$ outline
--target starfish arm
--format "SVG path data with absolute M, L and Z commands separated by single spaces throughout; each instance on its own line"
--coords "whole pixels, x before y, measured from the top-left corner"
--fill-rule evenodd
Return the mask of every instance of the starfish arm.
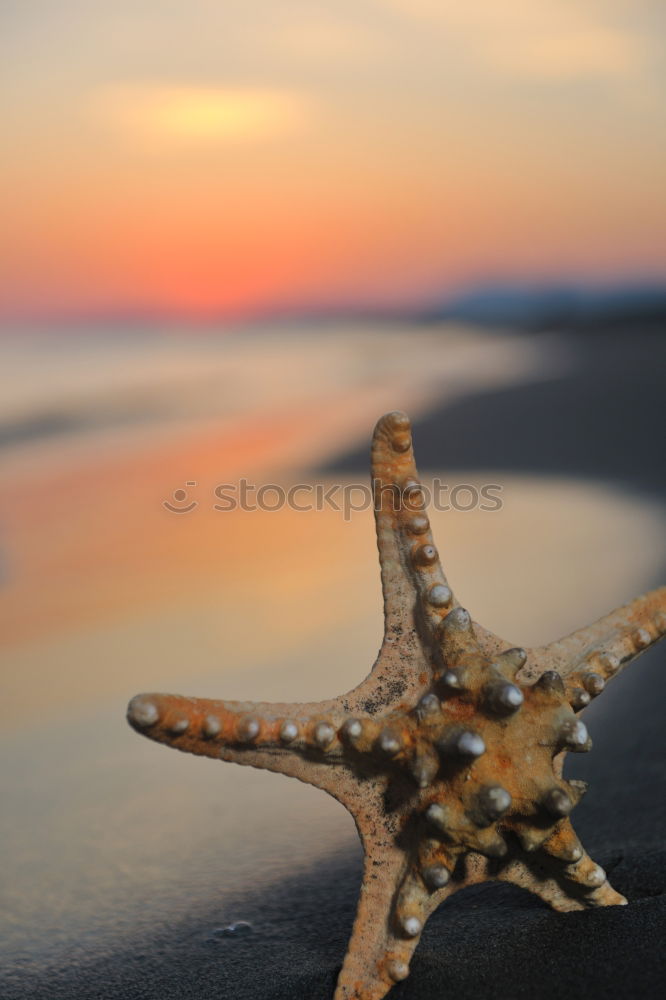
M 287 774 L 329 790 L 340 780 L 340 774 L 331 775 L 331 782 L 326 776 L 328 771 L 339 773 L 344 751 L 340 730 L 345 718 L 342 706 L 336 700 L 306 704 L 283 704 L 225 701 L 160 694 L 140 694 L 131 699 L 127 715 L 130 725 L 136 730 L 154 740 L 185 752 L 262 768 Z
M 395 411 L 382 417 L 376 425 L 372 441 L 371 468 L 373 499 L 384 605 L 384 636 L 379 655 L 368 677 L 346 695 L 345 700 L 351 711 L 373 713 L 380 707 L 396 706 L 406 699 L 416 700 L 433 671 L 432 632 L 452 605 L 453 599 L 434 547 L 428 519 L 423 509 L 423 496 L 418 479 L 412 449 L 410 421 L 405 414 Z M 405 670 L 405 663 L 413 664 L 413 669 Z
M 372 440 L 371 469 L 377 539 L 380 561 L 387 636 L 413 626 L 413 611 L 419 605 L 426 620 L 435 627 L 455 602 L 440 563 L 425 511 L 425 501 L 413 455 L 410 422 L 406 414 L 397 411 L 384 415 L 377 423 Z
M 627 900 L 612 888 L 603 869 L 586 854 L 569 821 L 565 818 L 541 844 L 540 849 L 524 853 L 498 865 L 482 855 L 472 852 L 466 856 L 464 863 L 464 877 L 459 887 L 491 880 L 511 883 L 536 895 L 554 909 L 561 912 L 613 905 L 626 905 Z
M 628 901 L 611 887 L 604 871 L 584 850 L 569 819 L 565 818 L 558 823 L 537 851 L 516 859 L 503 869 L 497 878 L 512 882 L 537 894 L 556 910 L 563 911 L 613 905 L 625 905 Z
M 637 598 L 600 619 L 595 623 L 545 647 L 533 650 L 521 675 L 524 680 L 533 680 L 546 670 L 556 670 L 565 680 L 575 708 L 583 709 L 593 695 L 600 693 L 606 681 L 616 675 L 627 665 L 666 634 L 666 587 L 662 587 Z
M 333 1000 L 381 1000 L 392 987 L 409 976 L 409 965 L 426 920 L 447 895 L 456 890 L 451 886 L 429 893 L 420 879 L 411 872 L 404 848 L 399 846 L 393 833 L 377 824 L 376 814 L 361 815 L 354 810 L 355 819 L 364 847 L 364 871 L 358 907 L 351 938 L 337 984 Z
M 496 880 L 512 883 L 535 894 L 556 911 L 565 912 L 603 906 L 626 905 L 627 899 L 615 891 L 606 879 L 602 869 L 591 860 L 588 856 L 584 855 L 577 872 L 559 874 L 550 866 L 516 859 L 506 866 L 495 876 Z M 582 880 L 586 879 L 604 879 L 601 883 L 597 881 L 592 889 Z M 576 866 L 570 865 L 571 870 Z
M 401 940 L 396 954 L 391 951 L 390 917 L 395 893 L 403 871 L 405 862 L 404 853 L 387 837 L 386 843 L 379 837 L 373 842 L 365 842 L 364 872 L 354 926 L 336 988 L 333 1000 L 380 1000 L 395 983 L 406 976 L 413 947 L 407 941 L 405 949 Z
M 406 697 L 416 697 L 423 682 L 418 678 L 436 669 L 432 651 L 441 623 L 458 603 L 452 593 L 441 565 L 425 511 L 425 501 L 414 459 L 409 418 L 403 413 L 395 411 L 384 415 L 377 424 L 373 435 L 371 468 L 376 528 L 384 602 L 385 632 L 382 649 L 369 677 L 347 696 L 350 706 L 371 711 L 366 705 L 380 701 L 386 704 L 396 704 Z M 486 655 L 493 656 L 510 645 L 479 626 L 475 628 L 479 644 Z M 406 673 L 403 664 L 409 660 L 423 666 Z

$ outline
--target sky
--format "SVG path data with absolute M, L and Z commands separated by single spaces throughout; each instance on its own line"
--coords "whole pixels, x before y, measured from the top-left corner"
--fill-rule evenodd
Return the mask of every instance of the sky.
M 300 0 L 118 0 L 104 4 L 81 0 L 3 0 L 0 12 L 1 183 L 5 197 L 0 245 L 0 320 L 146 314 L 202 319 L 314 304 L 402 304 L 449 292 L 479 281 L 516 280 L 605 282 L 660 279 L 666 276 L 666 203 L 662 193 L 665 162 L 663 33 L 666 7 L 661 0 Z

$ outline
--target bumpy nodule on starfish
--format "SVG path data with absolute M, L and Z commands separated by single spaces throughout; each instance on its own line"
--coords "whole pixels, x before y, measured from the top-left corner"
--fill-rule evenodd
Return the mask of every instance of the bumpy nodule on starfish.
M 455 599 L 439 563 L 414 462 L 409 418 L 395 411 L 378 421 L 372 444 L 372 476 L 385 617 L 384 641 L 372 672 L 355 690 L 332 700 L 310 704 L 239 703 L 153 694 L 138 695 L 129 703 L 128 720 L 137 731 L 183 751 L 285 773 L 322 788 L 338 799 L 353 814 L 365 853 L 364 878 L 353 932 L 333 1000 L 378 1000 L 407 975 L 425 920 L 447 896 L 469 884 L 492 879 L 510 881 L 534 892 L 559 911 L 627 903 L 608 883 L 604 871 L 584 852 L 568 817 L 586 790 L 583 782 L 562 779 L 563 753 L 589 751 L 592 742 L 578 714 L 624 666 L 666 633 L 666 587 L 645 595 L 565 639 L 531 651 L 515 647 L 477 625 Z

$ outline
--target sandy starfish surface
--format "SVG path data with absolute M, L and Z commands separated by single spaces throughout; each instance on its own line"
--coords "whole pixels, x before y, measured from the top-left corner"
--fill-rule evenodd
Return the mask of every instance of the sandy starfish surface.
M 512 646 L 473 621 L 451 593 L 433 541 L 413 457 L 410 422 L 405 414 L 393 411 L 377 422 L 372 445 L 372 476 L 385 617 L 384 642 L 369 676 L 351 692 L 323 702 L 298 704 L 246 703 L 156 694 L 139 694 L 128 705 L 129 724 L 147 737 L 187 752 L 279 772 L 319 787 L 338 799 L 354 817 L 364 851 L 364 874 L 354 927 L 333 1000 L 378 1000 L 407 975 L 426 919 L 449 895 L 473 883 L 491 880 L 510 881 L 537 894 L 557 911 L 626 903 L 578 840 L 568 816 L 585 792 L 584 783 L 561 777 L 565 752 L 589 751 L 592 742 L 579 714 L 620 670 L 666 633 L 666 586 L 638 598 L 591 625 L 549 645 L 528 650 Z

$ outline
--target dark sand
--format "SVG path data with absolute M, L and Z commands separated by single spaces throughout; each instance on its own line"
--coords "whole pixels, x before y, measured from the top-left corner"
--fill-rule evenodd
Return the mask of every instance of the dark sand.
M 451 898 L 427 924 L 408 979 L 390 994 L 394 998 L 524 998 L 657 997 L 663 984 L 666 907 L 664 900 L 664 833 L 666 814 L 664 739 L 664 647 L 652 650 L 620 677 L 586 715 L 595 743 L 592 755 L 570 757 L 568 773 L 590 781 L 590 791 L 573 818 L 588 852 L 606 868 L 615 887 L 629 898 L 630 906 L 558 915 L 530 895 L 506 886 L 481 886 Z M 153 935 L 117 950 L 90 947 L 85 961 L 64 955 L 41 972 L 19 962 L 5 972 L 0 991 L 3 1000 L 93 1000 L 251 1000 L 330 999 L 353 920 L 360 875 L 360 851 L 334 854 L 311 870 L 285 880 L 270 891 L 239 893 L 227 900 L 226 911 L 253 923 L 255 932 L 245 938 L 211 938 L 210 929 L 220 923 L 219 912 L 198 912 L 157 927 Z M 600 478 L 666 498 L 666 485 L 661 450 L 665 422 L 664 363 L 666 349 L 659 340 L 598 339 L 578 343 L 579 369 L 566 378 L 477 397 L 441 410 L 415 428 L 420 466 L 579 474 L 588 479 Z M 366 471 L 366 449 L 335 464 L 337 469 Z
M 544 475 L 563 474 L 618 483 L 631 488 L 666 497 L 666 469 L 664 438 L 666 423 L 666 330 L 622 334 L 589 332 L 564 337 L 576 360 L 574 370 L 554 378 L 491 391 L 446 405 L 418 423 L 416 443 L 418 465 L 422 468 L 437 468 L 521 471 Z M 359 449 L 327 468 L 362 473 L 367 467 L 367 449 Z

